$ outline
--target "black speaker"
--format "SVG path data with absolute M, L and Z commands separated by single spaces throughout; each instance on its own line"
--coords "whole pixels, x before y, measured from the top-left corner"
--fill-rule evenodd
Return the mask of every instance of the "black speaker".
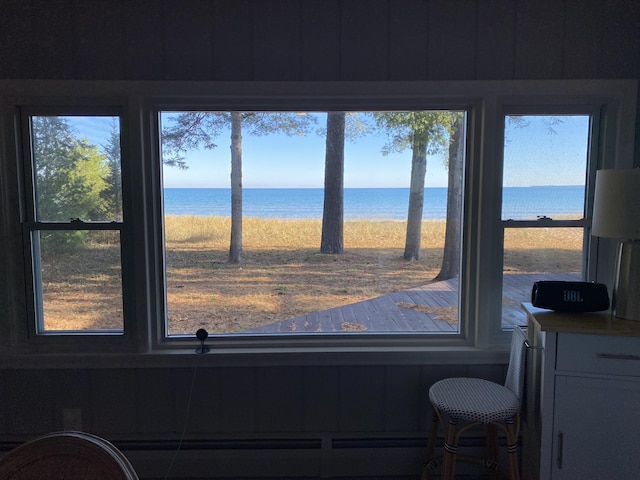
M 535 307 L 564 312 L 591 312 L 608 310 L 610 303 L 606 285 L 600 283 L 590 282 L 550 281 L 536 281 L 533 286 L 531 303 Z

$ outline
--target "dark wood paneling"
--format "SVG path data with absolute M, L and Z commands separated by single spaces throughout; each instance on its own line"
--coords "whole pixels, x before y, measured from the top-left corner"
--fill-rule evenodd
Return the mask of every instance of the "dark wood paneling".
M 515 79 L 562 79 L 564 27 L 565 14 L 564 9 L 565 0 L 518 0 L 517 5 L 516 20 L 515 67 L 514 75 Z
M 63 417 L 63 409 L 71 408 L 74 409 L 81 409 L 81 417 L 82 429 L 86 431 L 91 431 L 90 417 L 89 413 L 91 409 L 89 386 L 90 371 L 81 369 L 75 370 L 57 370 L 51 371 L 52 383 L 52 390 L 54 415 L 56 424 L 55 429 L 62 430 L 64 426 Z
M 304 420 L 305 430 L 310 432 L 335 431 L 338 429 L 338 416 L 340 396 L 339 383 L 339 372 L 337 368 L 325 367 L 310 367 L 304 369 Z
M 427 80 L 428 36 L 428 2 L 424 0 L 402 0 L 400 1 L 391 1 L 389 5 L 389 46 L 390 80 Z
M 605 28 L 603 32 L 600 65 L 600 75 L 605 78 L 640 78 L 640 2 L 633 0 L 607 0 L 603 2 Z
M 163 65 L 164 44 L 163 35 L 163 22 L 162 9 L 158 0 L 140 0 L 133 2 L 125 2 L 125 6 L 126 64 L 126 78 L 132 80 L 156 80 L 164 78 Z
M 298 367 L 283 367 L 281 368 L 261 368 L 258 377 L 258 393 L 257 397 L 258 427 L 258 432 L 298 432 L 303 431 L 304 386 L 302 373 L 302 369 Z
M 213 26 L 212 3 L 207 0 L 164 0 L 164 20 L 165 78 L 172 80 L 207 80 L 213 78 L 213 51 L 212 42 Z
M 166 369 L 142 369 L 136 371 L 136 393 L 135 397 L 136 409 L 136 421 L 139 431 L 148 434 L 165 433 L 169 431 L 177 431 L 178 427 L 171 428 L 178 423 L 175 419 L 173 394 L 175 390 L 172 381 L 172 370 Z
M 33 78 L 35 73 L 34 54 L 36 39 L 32 30 L 32 0 L 6 0 L 0 2 L 0 78 Z
M 340 374 L 340 380 L 341 390 L 339 419 L 340 417 L 340 431 L 345 432 L 359 432 L 374 431 L 379 432 L 384 430 L 385 422 L 385 369 L 377 367 L 342 367 Z
M 253 80 L 253 14 L 252 3 L 247 0 L 216 0 L 214 4 L 214 23 L 213 40 L 214 68 L 213 75 L 215 80 Z
M 476 0 L 459 0 L 455 2 L 448 0 L 431 0 L 429 4 L 429 17 L 428 28 L 429 32 L 428 45 L 428 75 L 430 80 L 454 79 L 459 80 L 476 79 L 476 27 L 477 9 Z
M 389 76 L 389 5 L 387 0 L 370 0 L 366 2 L 355 0 L 343 0 L 342 4 L 341 25 L 341 80 L 388 80 Z
M 101 369 L 92 371 L 89 380 L 89 384 L 85 386 L 79 385 L 78 388 L 89 388 L 91 410 L 89 417 L 89 422 L 92 431 L 99 435 L 120 434 L 138 432 L 136 413 L 136 371 L 132 369 Z
M 94 0 L 90 2 L 76 0 L 73 17 L 75 32 L 75 51 L 74 78 L 95 80 L 96 79 L 124 79 L 124 26 L 123 10 L 121 1 L 105 0 Z
M 185 429 L 186 434 L 199 433 L 211 433 L 219 431 L 221 419 L 219 414 L 221 402 L 220 376 L 219 369 L 199 368 L 197 369 L 182 369 L 174 371 L 174 386 L 181 386 L 186 388 L 176 388 L 176 392 L 183 392 L 183 394 L 175 397 L 177 426 L 179 431 Z
M 488 79 L 509 80 L 513 78 L 515 57 L 516 2 L 509 0 L 483 0 L 478 2 L 477 41 L 477 79 L 482 80 Z
M 7 412 L 5 423 L 7 431 L 12 435 L 32 437 L 56 430 L 53 393 L 54 392 L 51 371 L 47 370 L 16 370 L 4 372 L 5 388 L 2 393 L 2 409 Z
M 254 369 L 246 368 L 232 369 L 222 370 L 219 375 L 221 400 L 219 413 L 220 417 L 220 431 L 232 433 L 237 432 L 257 432 L 257 406 L 256 402 L 257 394 L 257 377 Z
M 564 37 L 564 78 L 599 78 L 599 60 L 602 56 L 602 40 L 604 24 L 602 0 L 584 0 L 580 2 L 566 2 L 566 17 Z
M 302 80 L 328 81 L 340 79 L 341 37 L 340 0 L 304 0 L 302 4 L 301 16 L 302 20 Z
M 270 2 L 254 1 L 254 18 L 258 21 L 254 22 L 254 74 L 256 80 L 301 80 L 302 38 L 301 8 L 299 0 L 275 0 Z
M 74 41 L 75 19 L 73 0 L 56 0 L 47 3 L 48 9 L 34 8 L 33 21 L 33 29 L 37 34 L 37 47 L 34 51 L 35 77 L 40 78 L 72 79 L 74 75 L 74 53 L 75 45 Z
M 421 367 L 411 367 L 391 366 L 386 368 L 385 430 L 393 432 L 407 432 L 420 431 L 421 427 L 420 421 L 422 410 L 427 409 L 429 404 L 423 402 L 424 398 L 421 394 Z

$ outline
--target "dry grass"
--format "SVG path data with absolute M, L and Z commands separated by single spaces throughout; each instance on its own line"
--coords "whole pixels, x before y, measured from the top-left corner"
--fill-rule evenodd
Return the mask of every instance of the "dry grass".
M 437 274 L 441 263 L 445 225 L 444 221 L 426 221 L 423 225 L 423 249 L 420 261 L 406 262 L 402 258 L 406 222 L 361 220 L 345 222 L 344 237 L 345 253 L 340 255 L 319 254 L 321 220 L 297 220 L 245 218 L 243 222 L 243 264 L 237 265 L 227 264 L 230 219 L 221 217 L 167 216 L 166 221 L 167 300 L 170 334 L 192 333 L 203 326 L 211 333 L 227 333 L 238 332 L 274 322 L 426 284 Z M 94 246 L 72 260 L 54 257 L 44 269 L 49 272 L 45 286 L 45 311 L 47 328 L 58 329 L 110 328 L 121 324 L 122 313 L 118 309 L 119 276 L 113 273 L 101 281 L 91 280 L 91 271 L 113 272 L 113 247 Z M 516 272 L 539 272 L 552 267 L 555 271 L 576 271 L 580 265 L 581 231 L 568 229 L 527 229 L 508 231 L 505 269 Z M 68 265 L 56 274 L 54 265 Z

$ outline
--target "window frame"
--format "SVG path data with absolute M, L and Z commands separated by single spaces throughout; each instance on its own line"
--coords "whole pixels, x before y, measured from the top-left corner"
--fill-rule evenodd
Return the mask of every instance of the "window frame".
M 501 277 L 502 260 L 496 263 L 496 241 L 501 238 L 500 213 L 501 165 L 504 129 L 500 120 L 505 113 L 532 108 L 560 110 L 587 106 L 602 111 L 597 168 L 631 168 L 633 161 L 637 82 L 632 80 L 548 80 L 536 81 L 388 82 L 178 82 L 0 81 L 0 156 L 1 210 L 6 213 L 0 227 L 8 249 L 0 254 L 0 264 L 6 267 L 7 290 L 0 303 L 9 316 L 0 333 L 4 333 L 0 355 L 15 355 L 22 359 L 29 353 L 81 355 L 110 352 L 132 354 L 121 358 L 176 358 L 174 354 L 192 353 L 197 343 L 193 338 L 165 338 L 163 315 L 162 257 L 159 152 L 157 112 L 168 109 L 263 110 L 354 111 L 392 109 L 456 109 L 468 111 L 460 292 L 461 328 L 458 336 L 425 335 L 346 334 L 319 336 L 213 338 L 207 342 L 217 354 L 236 358 L 250 353 L 247 363 L 266 356 L 279 362 L 305 354 L 309 361 L 328 362 L 328 354 L 342 362 L 380 362 L 380 355 L 391 355 L 399 362 L 467 362 L 471 357 L 493 358 L 508 345 L 508 335 L 502 331 L 492 282 Z M 26 108 L 89 114 L 104 109 L 117 112 L 121 119 L 122 171 L 125 208 L 123 245 L 123 294 L 126 307 L 124 336 L 89 335 L 33 335 L 29 332 L 25 293 L 28 282 L 21 267 L 23 260 L 24 189 L 16 179 L 21 177 L 20 111 Z M 612 275 L 615 243 L 593 238 L 589 246 L 589 278 L 607 283 Z

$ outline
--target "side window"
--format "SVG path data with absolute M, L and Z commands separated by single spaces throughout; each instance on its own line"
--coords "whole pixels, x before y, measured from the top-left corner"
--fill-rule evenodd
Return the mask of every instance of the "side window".
M 503 262 L 502 327 L 506 329 L 527 322 L 520 308 L 521 302 L 530 301 L 533 282 L 540 280 L 582 280 L 584 267 L 584 225 L 589 159 L 590 133 L 592 121 L 590 115 L 506 115 L 505 120 L 502 194 Z
M 111 115 L 28 115 L 25 120 L 25 150 L 29 153 L 26 157 L 25 168 L 27 206 L 25 228 L 31 254 L 27 268 L 33 290 L 30 301 L 36 321 L 35 332 L 39 334 L 92 332 L 97 333 L 124 332 L 121 247 L 123 223 L 122 177 L 121 172 L 120 117 Z

